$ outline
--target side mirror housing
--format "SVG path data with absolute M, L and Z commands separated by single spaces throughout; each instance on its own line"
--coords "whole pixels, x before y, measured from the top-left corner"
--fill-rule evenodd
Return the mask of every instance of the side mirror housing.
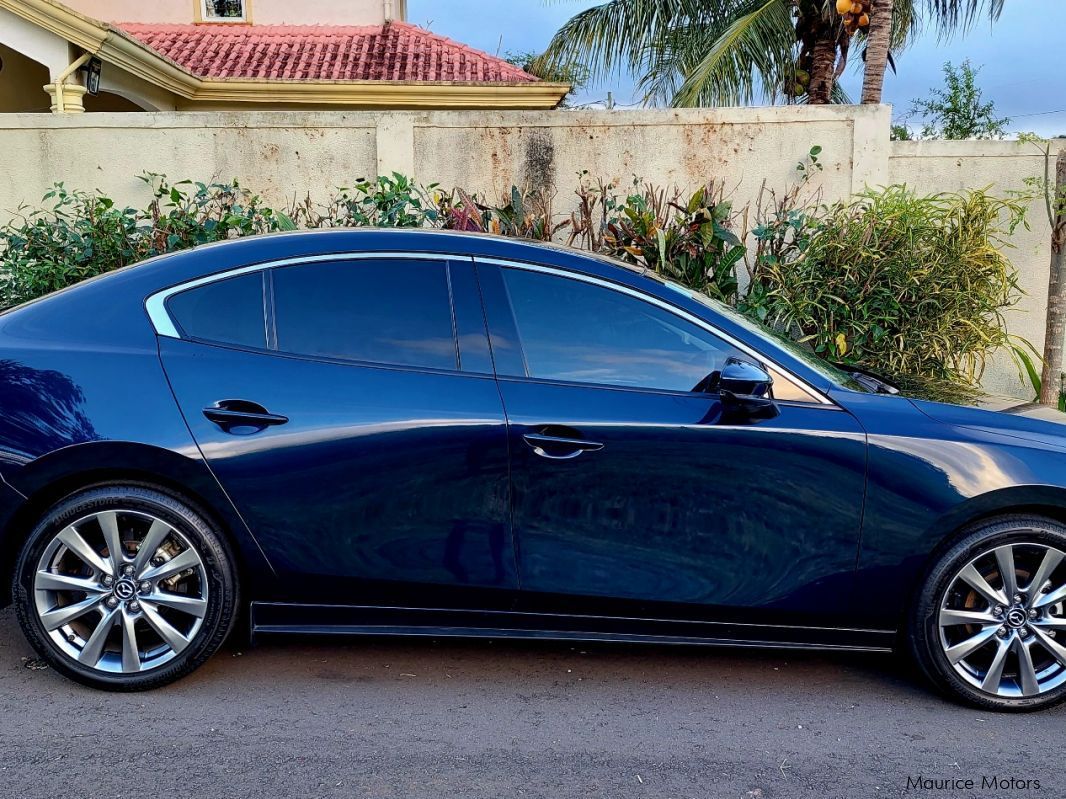
M 723 406 L 723 421 L 731 422 L 772 419 L 779 415 L 780 411 L 772 396 L 773 379 L 761 366 L 735 358 L 729 358 L 723 368 L 718 383 L 719 392 Z

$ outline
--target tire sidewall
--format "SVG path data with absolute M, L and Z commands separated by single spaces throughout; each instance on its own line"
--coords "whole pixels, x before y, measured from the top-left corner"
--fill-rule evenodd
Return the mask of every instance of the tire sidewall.
M 945 655 L 940 641 L 939 612 L 944 595 L 966 564 L 994 547 L 1014 543 L 1046 544 L 1066 552 L 1066 526 L 1042 517 L 1017 516 L 991 520 L 970 527 L 946 550 L 927 575 L 914 607 L 909 626 L 909 641 L 912 655 L 927 677 L 944 693 L 978 708 L 990 710 L 1022 712 L 1041 710 L 1066 701 L 1066 684 L 1039 696 L 1028 698 L 1007 698 L 990 695 L 976 688 L 957 674 Z
M 233 625 L 238 605 L 238 586 L 231 553 L 224 539 L 208 521 L 205 514 L 187 501 L 169 492 L 145 486 L 124 484 L 96 487 L 73 494 L 53 507 L 32 530 L 23 546 L 15 568 L 13 594 L 17 616 L 26 636 L 37 652 L 57 671 L 85 685 L 115 691 L 134 691 L 157 687 L 178 679 L 196 668 L 220 647 Z M 107 510 L 141 511 L 158 517 L 179 531 L 198 552 L 203 562 L 208 592 L 208 606 L 200 628 L 192 642 L 168 663 L 130 675 L 106 673 L 84 666 L 56 647 L 40 620 L 35 607 L 33 582 L 40 556 L 57 533 L 79 519 Z

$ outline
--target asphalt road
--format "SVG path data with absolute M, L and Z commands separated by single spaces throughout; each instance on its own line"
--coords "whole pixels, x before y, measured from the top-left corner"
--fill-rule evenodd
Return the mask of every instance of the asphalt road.
M 37 665 L 10 609 L 0 612 L 0 797 L 86 797 L 235 799 L 239 797 L 480 797 L 583 797 L 737 797 L 743 799 L 786 797 L 1012 796 L 1057 799 L 1066 795 L 1066 709 L 1010 718 L 961 708 L 930 694 L 890 657 L 535 643 L 408 640 L 273 640 L 249 649 L 227 648 L 185 681 L 149 694 L 117 695 L 82 688 Z M 908 789 L 908 778 L 975 780 L 973 790 Z M 981 788 L 981 780 L 999 777 L 1041 782 L 1026 789 Z

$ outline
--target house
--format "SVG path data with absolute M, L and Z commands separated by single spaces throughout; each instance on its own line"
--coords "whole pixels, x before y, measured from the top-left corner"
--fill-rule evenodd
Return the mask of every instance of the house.
M 567 85 L 541 81 L 501 59 L 406 22 L 406 0 L 318 0 L 308 3 L 274 0 L 70 0 L 0 0 L 0 112 L 138 111 L 328 109 L 547 109 L 556 107 L 568 91 Z

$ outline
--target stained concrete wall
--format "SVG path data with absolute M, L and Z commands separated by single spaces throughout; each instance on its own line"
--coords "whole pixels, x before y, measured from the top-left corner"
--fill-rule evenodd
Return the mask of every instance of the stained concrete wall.
M 147 200 L 146 188 L 135 176 L 145 171 L 162 172 L 174 179 L 238 179 L 274 205 L 283 206 L 305 195 L 325 199 L 333 189 L 360 177 L 398 171 L 422 180 L 502 197 L 512 184 L 554 187 L 556 213 L 567 217 L 577 203 L 573 192 L 581 172 L 625 188 L 635 176 L 658 184 L 692 188 L 712 180 L 726 186 L 738 208 L 755 203 L 763 185 L 780 189 L 797 179 L 796 167 L 814 144 L 822 147 L 820 170 L 805 190 L 826 200 L 841 199 L 865 187 L 904 182 L 925 193 L 991 186 L 998 194 L 1022 188 L 1024 179 L 1042 172 L 1040 156 L 1031 145 L 1008 142 L 889 142 L 889 107 L 860 107 L 745 108 L 619 112 L 316 112 L 96 114 L 64 117 L 0 114 L 0 220 L 23 202 L 34 202 L 57 180 L 70 187 L 99 188 L 122 202 L 141 204 Z M 1027 295 L 1009 317 L 1010 329 L 1041 347 L 1051 233 L 1039 206 L 1033 204 L 1029 230 L 1019 230 L 1010 241 L 1009 252 Z M 1028 393 L 1008 358 L 992 363 L 984 381 L 989 389 L 1023 396 Z

